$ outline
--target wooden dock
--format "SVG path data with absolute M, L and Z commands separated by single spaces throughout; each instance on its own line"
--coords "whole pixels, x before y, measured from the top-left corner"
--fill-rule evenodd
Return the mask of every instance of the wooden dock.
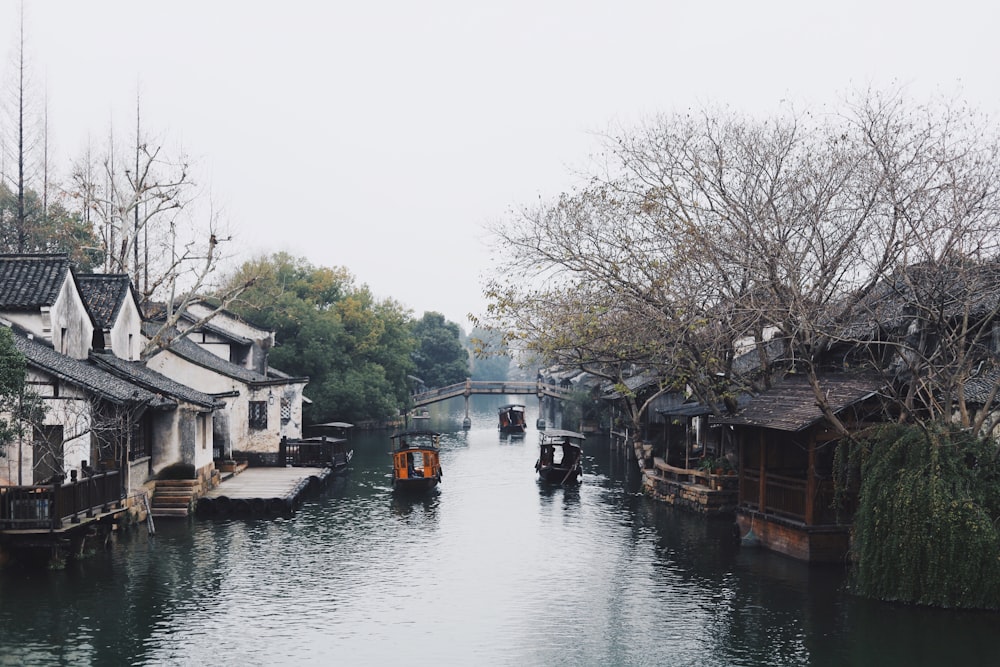
M 300 505 L 305 494 L 322 487 L 333 472 L 330 468 L 294 467 L 252 467 L 225 480 L 198 500 L 196 512 L 199 516 L 212 517 L 247 516 L 258 517 L 290 516 Z

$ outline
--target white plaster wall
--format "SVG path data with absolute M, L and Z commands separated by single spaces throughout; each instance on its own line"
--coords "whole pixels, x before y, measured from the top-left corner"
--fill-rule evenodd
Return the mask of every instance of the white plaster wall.
M 48 325 L 50 319 L 47 311 L 44 316 L 41 312 L 25 312 L 3 311 L 3 317 L 33 334 L 36 339 L 52 343 L 51 334 L 51 330 Z
M 178 432 L 178 418 L 179 410 L 157 411 L 152 417 L 151 436 L 152 440 L 150 469 L 154 476 L 168 466 L 182 462 L 181 457 L 180 444 Z
M 235 336 L 255 341 L 243 366 L 264 373 L 266 352 L 275 345 L 274 332 L 252 325 L 226 313 L 218 313 L 211 320 L 211 325 Z M 205 332 L 204 337 L 200 339 L 194 338 L 202 347 L 227 360 L 231 359 L 230 352 L 230 342 L 213 332 Z M 187 308 L 189 314 L 198 318 L 203 317 L 210 312 L 209 308 L 201 304 L 193 304 Z M 224 353 L 220 345 L 224 340 L 226 344 Z
M 218 313 L 211 320 L 212 325 L 241 337 L 257 341 L 269 341 L 273 343 L 274 332 L 256 326 L 236 318 L 226 313 Z M 197 318 L 205 317 L 211 310 L 201 303 L 189 305 L 187 312 Z
M 221 394 L 231 392 L 238 392 L 238 396 L 225 398 L 227 418 L 229 426 L 230 443 L 227 449 L 246 450 L 249 437 L 248 421 L 249 417 L 248 401 L 252 400 L 249 388 L 245 383 L 194 364 L 166 350 L 159 352 L 146 362 L 149 368 L 199 391 L 210 394 Z
M 212 429 L 211 413 L 197 413 L 197 438 L 195 450 L 194 463 L 196 470 L 200 470 L 206 466 L 213 464 L 214 460 L 213 455 Z
M 140 313 L 132 297 L 128 294 L 110 332 L 110 344 L 112 353 L 117 357 L 131 361 L 139 360 L 142 346 L 141 326 L 142 322 Z
M 290 407 L 290 419 L 287 423 L 283 423 L 281 429 L 281 435 L 290 438 L 302 438 L 303 416 L 303 393 L 306 383 L 293 383 L 281 387 L 282 396 L 289 401 Z
M 55 350 L 77 359 L 86 359 L 92 346 L 94 328 L 74 281 L 68 274 L 50 312 L 52 344 Z M 65 330 L 65 341 L 63 337 L 63 330 Z

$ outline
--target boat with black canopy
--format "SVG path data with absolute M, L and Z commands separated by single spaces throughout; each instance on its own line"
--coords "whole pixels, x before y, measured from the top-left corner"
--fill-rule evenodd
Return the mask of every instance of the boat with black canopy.
M 555 484 L 571 484 L 578 483 L 582 476 L 582 444 L 585 439 L 585 434 L 566 430 L 551 430 L 540 434 L 540 452 L 535 467 L 540 480 Z
M 510 435 L 515 436 L 524 435 L 526 430 L 525 406 L 521 404 L 507 404 L 498 407 L 498 428 L 501 435 Z

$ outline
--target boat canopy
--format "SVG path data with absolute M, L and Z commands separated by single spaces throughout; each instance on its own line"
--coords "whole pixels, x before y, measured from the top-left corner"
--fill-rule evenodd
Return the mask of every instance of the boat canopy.
M 414 429 L 400 431 L 395 433 L 390 436 L 392 443 L 392 449 L 397 451 L 404 449 L 428 449 L 437 450 L 441 433 L 435 431 Z
M 569 441 L 573 444 L 579 445 L 586 437 L 584 434 L 566 430 L 553 429 L 541 433 L 541 441 L 545 443 L 552 444 L 562 441 Z M 579 442 L 571 442 L 573 441 L 581 441 Z
M 522 410 L 526 409 L 524 404 L 507 404 L 499 407 L 498 410 L 502 411 L 507 410 L 520 408 Z

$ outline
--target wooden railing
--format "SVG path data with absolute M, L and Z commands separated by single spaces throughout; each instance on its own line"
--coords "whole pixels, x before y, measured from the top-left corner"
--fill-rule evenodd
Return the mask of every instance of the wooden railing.
M 759 500 L 760 484 L 759 470 L 745 468 L 740 489 L 740 504 L 745 507 L 803 522 L 807 520 L 808 487 L 806 479 L 779 475 L 773 472 L 767 474 L 765 506 L 761 509 Z M 839 524 L 850 521 L 855 509 L 855 497 L 849 493 L 842 501 L 839 510 L 834 507 L 835 497 L 835 483 L 828 478 L 815 481 L 815 494 L 811 525 Z
M 654 466 L 664 478 L 682 483 L 702 485 L 715 489 L 735 489 L 738 479 L 735 473 L 719 474 L 702 469 L 691 469 L 668 465 L 662 458 L 654 457 Z
M 288 465 L 314 467 L 323 467 L 331 465 L 334 461 L 336 452 L 343 447 L 337 446 L 345 440 L 338 438 L 325 438 L 321 440 L 301 440 L 282 438 L 279 447 L 278 465 L 283 466 Z
M 120 470 L 113 470 L 94 474 L 74 482 L 37 485 L 0 486 L 0 530 L 33 529 L 59 529 L 64 527 L 64 522 L 78 523 L 82 517 L 90 518 L 101 512 L 106 512 L 120 504 L 125 496 L 122 486 Z

